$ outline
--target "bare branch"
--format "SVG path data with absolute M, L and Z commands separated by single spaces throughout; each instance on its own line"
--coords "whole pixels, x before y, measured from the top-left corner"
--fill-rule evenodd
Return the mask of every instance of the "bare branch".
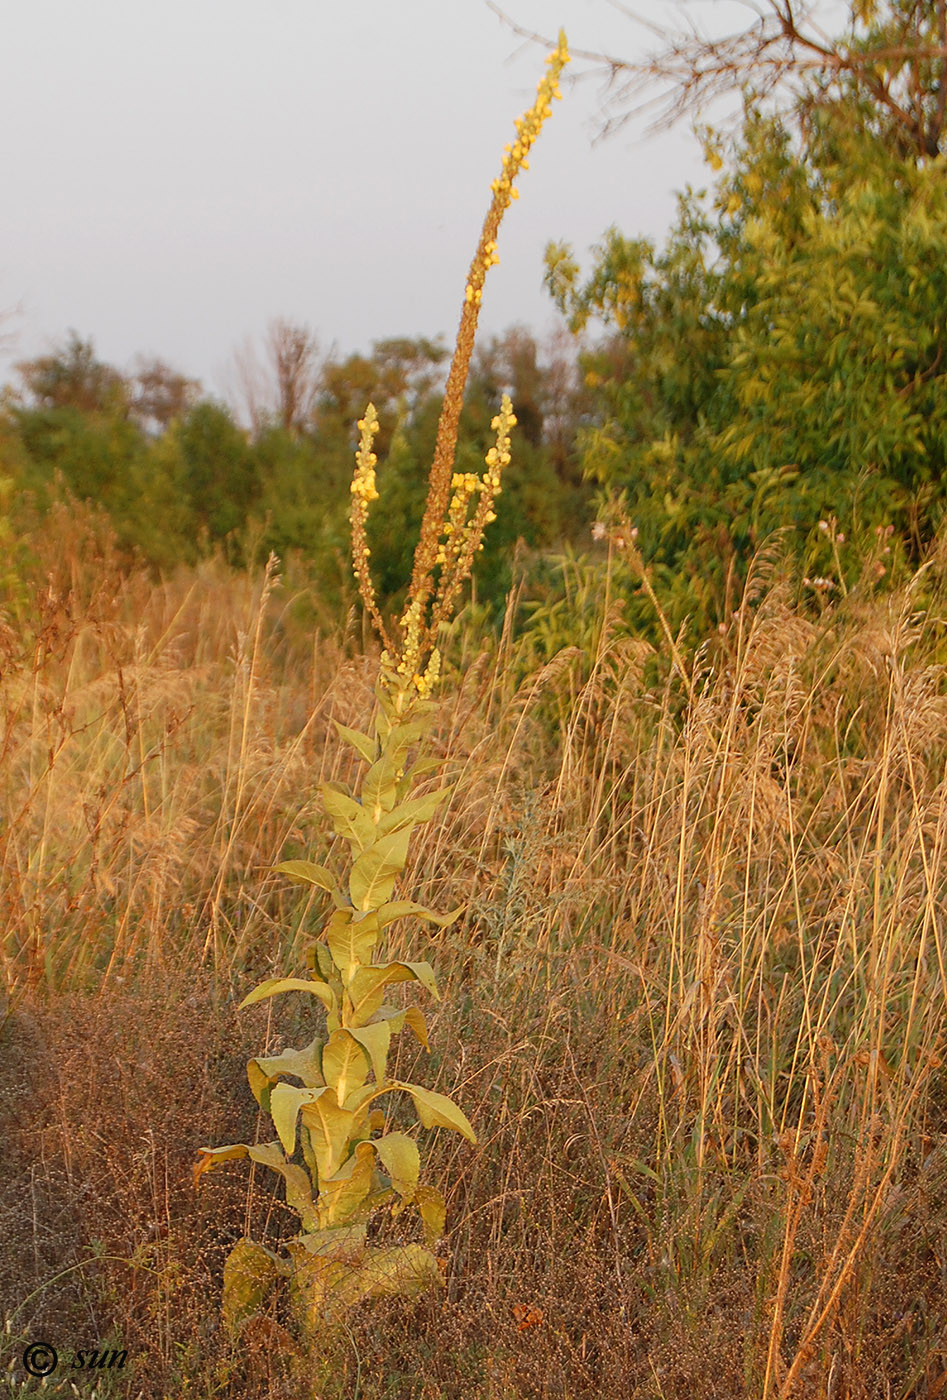
M 609 134 L 633 118 L 650 112 L 650 130 L 664 129 L 734 91 L 751 90 L 757 98 L 766 98 L 781 88 L 800 94 L 808 79 L 816 76 L 836 87 L 847 78 L 864 89 L 885 110 L 919 153 L 934 154 L 938 149 L 947 114 L 947 0 L 937 0 L 937 32 L 925 32 L 924 18 L 917 8 L 906 16 L 900 34 L 890 32 L 878 43 L 856 42 L 854 17 L 848 37 L 834 40 L 813 19 L 810 0 L 746 0 L 754 20 L 741 30 L 716 37 L 702 32 L 693 16 L 686 16 L 690 27 L 678 32 L 640 16 L 620 0 L 607 0 L 614 8 L 659 41 L 659 47 L 637 59 L 573 48 L 573 55 L 589 65 L 572 80 L 595 76 L 604 82 L 602 134 Z M 517 36 L 545 45 L 549 39 L 518 24 L 497 2 L 486 0 L 489 6 Z M 922 65 L 940 62 L 945 70 L 930 111 L 931 88 L 922 79 Z M 896 73 L 907 70 L 895 96 L 891 81 L 878 75 L 887 68 Z

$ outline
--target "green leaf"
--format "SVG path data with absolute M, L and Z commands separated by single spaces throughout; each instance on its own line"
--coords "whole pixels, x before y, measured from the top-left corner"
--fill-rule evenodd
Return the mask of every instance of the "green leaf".
M 288 1049 L 275 1056 L 254 1058 L 248 1064 L 247 1071 L 251 1089 L 257 1102 L 261 1104 L 261 1091 L 283 1074 L 299 1078 L 308 1087 L 317 1087 L 325 1083 L 320 1067 L 322 1042 L 318 1037 L 302 1050 Z
M 296 1126 L 299 1113 L 304 1106 L 311 1105 L 325 1095 L 332 1097 L 327 1088 L 323 1087 L 312 1089 L 290 1085 L 282 1081 L 273 1088 L 271 1095 L 270 1114 L 282 1145 L 288 1156 L 292 1156 L 296 1143 Z
M 367 1250 L 365 1260 L 355 1269 L 349 1271 L 338 1286 L 338 1302 L 347 1309 L 368 1298 L 383 1296 L 412 1297 L 441 1285 L 441 1276 L 436 1257 L 420 1245 L 411 1244 L 399 1247 Z
M 321 791 L 324 809 L 329 816 L 336 832 L 351 843 L 360 851 L 365 849 L 375 838 L 377 831 L 371 817 L 359 801 L 352 797 L 335 791 L 327 784 L 321 784 Z
M 424 921 L 433 923 L 439 927 L 445 928 L 452 924 L 464 911 L 467 905 L 462 905 L 447 914 L 440 914 L 422 905 L 409 900 L 402 900 L 382 904 L 377 910 L 379 928 L 383 928 L 396 919 L 412 915 Z
M 361 917 L 351 911 L 336 911 L 330 919 L 325 931 L 325 936 L 334 964 L 347 980 L 358 965 L 370 964 L 379 935 L 378 917 L 373 910 Z
M 375 1180 L 375 1153 L 371 1143 L 361 1143 L 356 1146 L 355 1152 L 331 1178 L 322 1180 L 319 1198 L 320 1219 L 324 1227 L 335 1227 L 347 1225 L 367 1219 L 369 1200 Z
M 369 1056 L 348 1029 L 340 1029 L 333 1032 L 323 1050 L 322 1057 L 322 1069 L 327 1085 L 335 1091 L 339 1105 L 343 1104 L 350 1093 L 365 1083 L 369 1068 Z
M 310 1178 L 302 1167 L 286 1160 L 279 1142 L 252 1146 L 247 1151 L 250 1159 L 279 1173 L 284 1179 L 287 1205 L 299 1215 L 302 1229 L 313 1230 L 319 1226 L 316 1206 L 313 1200 Z
M 277 994 L 294 990 L 302 991 L 317 996 L 323 1003 L 327 1010 L 331 1012 L 335 1006 L 335 995 L 326 983 L 316 980 L 290 977 L 289 978 L 267 979 L 244 998 L 238 1009 L 242 1009 Z
M 312 946 L 307 955 L 307 965 L 313 970 L 317 972 L 320 979 L 330 983 L 330 984 L 337 970 L 335 966 L 328 947 L 325 943 L 319 941 Z M 343 913 L 348 911 L 340 909 L 336 912 Z
M 388 811 L 377 824 L 379 834 L 397 830 L 408 824 L 412 825 L 430 820 L 440 804 L 450 793 L 452 788 L 448 786 L 427 795 L 404 802 Z
M 437 999 L 439 999 L 433 972 L 428 962 L 395 962 L 385 965 L 373 965 L 360 967 L 354 974 L 347 990 L 353 1008 L 355 1024 L 366 1025 L 380 1008 L 384 997 L 384 988 L 388 985 L 409 980 L 417 980 Z
M 403 753 L 398 750 L 393 750 L 386 747 L 380 758 L 374 763 L 366 774 L 361 789 L 361 802 L 373 821 L 377 820 L 381 813 L 389 811 L 395 803 L 398 775 L 403 765 Z
M 419 1042 L 426 1051 L 430 1051 L 426 1021 L 425 1017 L 419 1008 L 414 1005 L 405 1009 L 405 1022 L 410 1028 Z
M 311 1184 L 305 1170 L 287 1160 L 279 1142 L 253 1145 L 238 1144 L 216 1149 L 200 1149 L 200 1157 L 194 1169 L 195 1185 L 205 1172 L 227 1161 L 245 1158 L 274 1170 L 283 1176 L 286 1186 L 286 1202 L 300 1217 L 304 1229 L 314 1229 L 317 1223 L 316 1210 L 312 1197 Z
M 237 1160 L 247 1157 L 250 1148 L 245 1144 L 236 1144 L 215 1148 L 198 1148 L 198 1158 L 193 1168 L 193 1176 L 195 1187 L 199 1186 L 200 1178 L 207 1172 L 228 1161 Z
M 393 724 L 387 733 L 385 745 L 386 750 L 390 747 L 403 754 L 426 734 L 430 726 L 429 714 L 433 711 L 433 706 L 427 702 L 415 703 L 413 707 L 415 713 L 422 710 L 426 712 L 424 717 Z
M 260 1310 L 268 1293 L 279 1276 L 277 1261 L 266 1249 L 248 1239 L 241 1239 L 230 1252 L 224 1264 L 222 1310 L 224 1325 L 231 1334 L 237 1332 L 245 1321 Z
M 385 1083 L 388 1050 L 390 1045 L 391 1025 L 386 1021 L 351 1028 L 351 1034 L 365 1050 L 370 1058 L 376 1083 L 379 1087 Z
M 352 747 L 369 763 L 374 763 L 378 753 L 376 741 L 368 735 L 343 725 L 333 719 L 336 730 L 342 739 Z
M 321 1097 L 315 1098 L 301 1107 L 302 1118 L 309 1131 L 317 1166 L 320 1185 L 337 1171 L 346 1157 L 349 1143 L 363 1122 L 367 1111 L 364 1105 L 354 1111 L 340 1107 L 334 1094 L 323 1091 Z
M 408 827 L 381 838 L 354 861 L 349 880 L 349 887 L 353 905 L 360 910 L 374 910 L 389 900 L 395 879 L 403 870 L 406 860 L 411 831 Z
M 413 1139 L 401 1132 L 391 1132 L 375 1140 L 372 1144 L 396 1191 L 404 1198 L 409 1200 L 414 1196 L 420 1172 L 420 1155 L 417 1145 Z
M 299 1237 L 293 1241 L 293 1246 L 299 1245 L 310 1255 L 355 1260 L 361 1255 L 365 1245 L 367 1233 L 367 1222 L 361 1221 L 337 1227 L 328 1227 Z
M 305 860 L 291 860 L 274 866 L 276 872 L 287 875 L 293 883 L 304 884 L 317 887 L 331 893 L 337 892 L 338 887 L 334 877 L 329 870 L 324 867 Z
M 459 1132 L 472 1143 L 476 1143 L 476 1136 L 467 1118 L 460 1109 L 449 1097 L 414 1084 L 396 1082 L 391 1087 L 405 1090 L 412 1096 L 421 1122 L 426 1127 L 443 1126 Z
M 415 1006 L 404 1008 L 382 1004 L 374 1013 L 367 1027 L 380 1022 L 385 1022 L 390 1026 L 391 1034 L 398 1034 L 407 1023 L 423 1048 L 429 1050 L 429 1046 L 426 1021 L 419 1008 Z

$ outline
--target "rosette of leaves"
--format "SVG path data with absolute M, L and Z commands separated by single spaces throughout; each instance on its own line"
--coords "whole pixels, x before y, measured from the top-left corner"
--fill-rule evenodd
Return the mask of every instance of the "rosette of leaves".
M 234 1330 L 260 1309 L 279 1278 L 289 1279 L 296 1321 L 305 1333 L 317 1335 L 362 1300 L 387 1293 L 409 1297 L 441 1282 L 433 1247 L 444 1229 L 445 1207 L 441 1193 L 420 1181 L 420 1153 L 414 1138 L 401 1131 L 390 1131 L 377 1100 L 398 1090 L 411 1097 L 422 1126 L 450 1128 L 475 1142 L 474 1131 L 461 1109 L 444 1094 L 388 1077 L 391 1038 L 406 1028 L 428 1049 L 426 1018 L 418 1005 L 399 1006 L 386 1000 L 391 987 L 411 981 L 437 999 L 434 975 L 429 962 L 379 961 L 379 946 L 390 923 L 409 915 L 446 928 L 462 910 L 441 914 L 409 900 L 394 898 L 394 886 L 404 867 L 413 831 L 434 816 L 450 787 L 415 796 L 415 784 L 438 766 L 439 760 L 412 755 L 427 728 L 432 703 L 412 694 L 390 670 L 378 683 L 372 732 L 368 734 L 337 725 L 341 738 L 354 748 L 365 765 L 355 789 L 337 781 L 321 786 L 322 805 L 338 836 L 350 847 L 351 860 L 343 880 L 319 864 L 294 859 L 276 868 L 296 883 L 325 891 L 334 905 L 310 954 L 310 976 L 266 980 L 244 999 L 244 1007 L 292 990 L 312 996 L 324 1009 L 325 1030 L 306 1046 L 248 1062 L 249 1085 L 262 1110 L 271 1117 L 276 1139 L 259 1145 L 238 1144 L 201 1150 L 195 1178 L 225 1162 L 244 1157 L 278 1172 L 284 1178 L 287 1204 L 299 1217 L 300 1228 L 283 1257 L 248 1239 L 236 1244 L 225 1267 L 223 1310 L 226 1323 Z M 409 1207 L 419 1213 L 425 1242 L 376 1247 L 367 1238 L 370 1217 L 385 1208 L 396 1216 Z

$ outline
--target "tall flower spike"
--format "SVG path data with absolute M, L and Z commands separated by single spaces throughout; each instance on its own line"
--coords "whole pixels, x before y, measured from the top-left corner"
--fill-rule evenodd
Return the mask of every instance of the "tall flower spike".
M 455 494 L 444 530 L 445 537 L 439 546 L 437 561 L 441 566 L 441 575 L 429 629 L 433 635 L 440 624 L 450 618 L 456 597 L 472 569 L 476 553 L 482 548 L 484 528 L 496 518 L 493 507 L 496 498 L 501 492 L 501 473 L 511 460 L 510 431 L 517 423 L 509 395 L 503 394 L 501 408 L 491 425 L 497 434 L 496 443 L 485 456 L 486 470 L 481 478 L 468 474 L 453 480 L 462 484 Z M 467 520 L 467 504 L 476 495 L 477 504 L 471 519 Z M 464 519 L 457 524 L 454 512 L 459 516 L 462 508 Z
M 547 71 L 539 84 L 534 104 L 515 124 L 516 139 L 504 152 L 500 175 L 492 183 L 492 198 L 468 275 L 455 348 L 446 384 L 429 481 L 429 488 L 397 647 L 390 642 L 378 609 L 370 577 L 364 527 L 369 503 L 375 498 L 373 440 L 379 426 L 371 404 L 359 426 L 361 434 L 353 491 L 352 524 L 353 563 L 361 597 L 385 648 L 384 664 L 401 678 L 421 679 L 421 690 L 437 677 L 424 665 L 432 653 L 438 626 L 449 619 L 457 594 L 468 576 L 485 525 L 493 519 L 492 502 L 499 489 L 499 468 L 509 460 L 509 428 L 516 422 L 508 398 L 494 423 L 499 440 L 487 458 L 488 471 L 482 478 L 453 472 L 459 421 L 474 343 L 484 282 L 489 269 L 498 262 L 497 235 L 505 211 L 518 195 L 514 182 L 520 170 L 529 168 L 527 157 L 560 92 L 559 79 L 569 59 L 564 31 L 560 31 L 557 49 L 546 59 Z M 427 607 L 434 592 L 433 570 L 440 565 L 441 574 L 431 618 Z M 480 497 L 471 520 L 466 519 L 473 496 Z
M 438 545 L 450 499 L 455 450 L 462 402 L 472 354 L 484 283 L 488 269 L 498 261 L 496 240 L 503 215 L 517 192 L 513 184 L 520 169 L 528 168 L 527 156 L 552 108 L 552 101 L 560 97 L 559 79 L 569 58 L 564 31 L 560 31 L 557 49 L 546 59 L 547 71 L 539 84 L 535 104 L 515 123 L 516 141 L 504 154 L 501 172 L 492 185 L 493 197 L 484 222 L 478 246 L 469 271 L 455 349 L 447 381 L 430 476 L 429 490 L 414 561 L 409 597 L 424 608 L 432 592 L 432 571 L 438 559 Z
M 352 498 L 350 512 L 351 542 L 353 570 L 364 607 L 371 617 L 378 634 L 386 648 L 392 647 L 377 605 L 369 565 L 370 553 L 365 528 L 371 503 L 379 498 L 375 485 L 375 469 L 377 458 L 372 446 L 380 426 L 374 405 L 370 403 L 358 425 L 360 435 L 356 458 L 356 468 L 350 488 Z

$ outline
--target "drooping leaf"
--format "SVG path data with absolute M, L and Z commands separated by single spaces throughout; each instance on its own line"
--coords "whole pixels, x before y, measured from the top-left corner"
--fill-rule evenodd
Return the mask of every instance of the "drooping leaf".
M 419 1008 L 414 1005 L 405 1009 L 405 1022 L 413 1032 L 419 1042 L 426 1051 L 430 1051 L 426 1021 L 425 1017 Z
M 261 1094 L 265 1087 L 284 1074 L 299 1078 L 306 1087 L 318 1087 L 325 1082 L 321 1072 L 321 1056 L 322 1042 L 318 1037 L 302 1050 L 287 1049 L 275 1056 L 254 1058 L 248 1064 L 247 1071 L 251 1089 L 257 1101 L 262 1106 Z
M 247 1154 L 251 1160 L 278 1172 L 284 1179 L 287 1205 L 300 1216 L 302 1230 L 315 1230 L 318 1225 L 317 1209 L 313 1199 L 310 1178 L 303 1168 L 287 1160 L 279 1142 L 250 1146 Z
M 412 915 L 424 921 L 433 923 L 439 927 L 446 928 L 456 920 L 467 906 L 463 904 L 447 914 L 441 914 L 411 900 L 400 900 L 382 904 L 377 911 L 379 928 L 383 928 L 396 919 Z
M 248 1239 L 241 1239 L 230 1252 L 224 1264 L 222 1311 L 225 1327 L 232 1333 L 237 1332 L 245 1321 L 260 1310 L 268 1293 L 279 1276 L 278 1263 L 266 1249 Z
M 401 1132 L 393 1132 L 376 1139 L 372 1144 L 389 1177 L 395 1190 L 403 1197 L 410 1200 L 414 1196 L 420 1172 L 420 1155 L 417 1145 L 413 1139 Z
M 236 1160 L 247 1157 L 250 1148 L 245 1144 L 236 1144 L 215 1148 L 198 1148 L 198 1158 L 193 1167 L 193 1176 L 195 1187 L 199 1186 L 201 1177 L 207 1172 L 226 1162 Z
M 429 1047 L 426 1022 L 421 1010 L 415 1006 L 406 1008 L 383 1004 L 374 1012 L 368 1024 L 369 1028 L 375 1023 L 386 1022 L 392 1035 L 400 1033 L 407 1024 L 423 1047 L 429 1051 Z
M 326 784 L 322 784 L 321 791 L 324 809 L 329 816 L 336 832 L 355 846 L 358 851 L 364 850 L 375 838 L 377 831 L 371 817 L 359 801 L 352 797 L 333 790 Z
M 271 1090 L 270 1113 L 280 1140 L 287 1155 L 291 1156 L 295 1150 L 297 1118 L 303 1106 L 312 1104 L 323 1096 L 333 1097 L 327 1088 L 321 1087 L 313 1089 L 291 1085 L 281 1081 Z
M 421 1245 L 412 1244 L 398 1247 L 368 1250 L 362 1264 L 350 1271 L 338 1285 L 338 1303 L 346 1309 L 368 1298 L 383 1296 L 412 1297 L 441 1285 L 441 1275 L 436 1258 Z
M 337 882 L 329 870 L 322 866 L 309 861 L 298 859 L 280 863 L 274 867 L 275 871 L 286 875 L 294 883 L 318 887 L 330 893 L 337 891 Z
M 322 1068 L 326 1083 L 336 1094 L 338 1104 L 343 1104 L 350 1093 L 364 1084 L 369 1071 L 369 1056 L 350 1030 L 342 1028 L 333 1032 L 323 1050 L 322 1057 Z
M 330 919 L 325 931 L 326 940 L 335 966 L 347 979 L 358 964 L 370 964 L 378 937 L 378 918 L 373 910 L 360 917 L 352 911 L 336 911 Z
M 354 1111 L 339 1106 L 335 1094 L 323 1090 L 321 1097 L 301 1106 L 302 1118 L 309 1131 L 320 1184 L 338 1170 L 346 1156 L 348 1145 L 363 1121 L 366 1113 L 365 1107 L 361 1106 Z
M 319 1199 L 320 1218 L 323 1226 L 342 1226 L 367 1218 L 369 1210 L 368 1203 L 375 1180 L 375 1156 L 373 1145 L 369 1143 L 359 1143 L 353 1154 L 333 1176 L 321 1181 Z
M 331 985 L 337 970 L 327 945 L 320 940 L 311 946 L 307 958 L 307 964 L 311 970 L 317 972 L 319 977 Z M 336 913 L 347 913 L 347 910 L 337 909 Z
M 326 983 L 316 980 L 290 977 L 271 979 L 263 982 L 244 998 L 238 1009 L 242 1009 L 277 994 L 294 990 L 306 992 L 319 998 L 329 1012 L 335 1008 L 335 997 L 330 987 Z
M 442 802 L 453 789 L 449 786 L 424 796 L 406 801 L 394 807 L 381 818 L 377 826 L 380 835 L 411 825 L 429 820 Z
M 407 827 L 379 839 L 359 856 L 352 866 L 349 882 L 349 889 L 353 905 L 360 910 L 374 910 L 389 900 L 396 877 L 404 869 L 412 827 Z
M 376 1083 L 379 1087 L 385 1082 L 388 1053 L 391 1035 L 391 1025 L 387 1020 L 359 1027 L 352 1027 L 350 1033 L 364 1049 L 370 1058 Z
M 415 1193 L 414 1202 L 418 1209 L 422 1219 L 427 1244 L 432 1245 L 442 1238 L 446 1223 L 446 1204 L 442 1195 L 437 1189 L 427 1185 L 419 1185 Z
M 386 965 L 373 965 L 360 967 L 352 977 L 348 989 L 354 1012 L 354 1024 L 363 1025 L 368 1023 L 381 1006 L 386 986 L 408 980 L 417 980 L 438 1000 L 438 994 L 431 965 L 426 962 L 394 962 Z
M 336 730 L 342 739 L 357 751 L 369 764 L 374 763 L 378 751 L 376 742 L 372 737 L 343 725 L 333 719 Z
M 447 1096 L 417 1085 L 399 1082 L 391 1086 L 408 1092 L 413 1099 L 421 1122 L 425 1127 L 443 1126 L 459 1132 L 472 1143 L 477 1142 L 474 1130 L 460 1108 Z

